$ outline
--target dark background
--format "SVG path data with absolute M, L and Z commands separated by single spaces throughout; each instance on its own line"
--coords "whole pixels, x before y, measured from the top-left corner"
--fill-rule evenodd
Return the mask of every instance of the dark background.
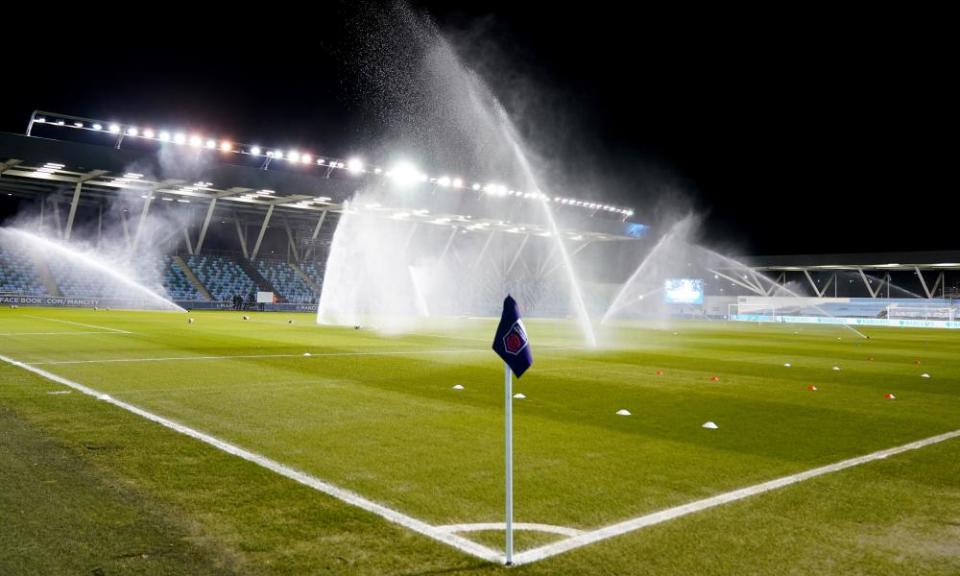
M 708 13 L 684 6 L 674 13 L 595 2 L 581 5 L 480 2 L 417 2 L 413 8 L 427 11 L 470 63 L 494 55 L 511 73 L 498 74 L 487 65 L 478 69 L 510 107 L 510 91 L 518 80 L 539 92 L 568 131 L 558 162 L 585 158 L 583 169 L 604 181 L 603 201 L 636 207 L 640 223 L 660 217 L 662 205 L 691 206 L 705 216 L 704 237 L 710 242 L 730 244 L 754 254 L 960 249 L 960 198 L 953 169 L 957 155 L 957 42 L 946 14 L 863 11 L 725 11 Z M 341 157 L 373 147 L 383 127 L 364 110 L 351 51 L 358 9 L 354 3 L 331 3 L 312 8 L 262 6 L 211 15 L 170 10 L 154 14 L 11 15 L 21 28 L 18 34 L 6 33 L 0 43 L 9 58 L 0 95 L 0 131 L 22 132 L 33 108 L 94 118 L 178 126 L 241 140 L 298 146 Z M 532 141 L 538 140 L 537 127 L 523 127 Z

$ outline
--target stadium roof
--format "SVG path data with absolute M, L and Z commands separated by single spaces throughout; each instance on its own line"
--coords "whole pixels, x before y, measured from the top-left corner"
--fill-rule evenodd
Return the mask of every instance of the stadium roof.
M 901 252 L 857 254 L 789 255 L 747 257 L 743 259 L 755 269 L 764 271 L 867 270 L 895 271 L 900 270 L 913 271 L 917 269 L 934 270 L 960 269 L 960 251 L 925 251 L 921 252 Z
M 191 150 L 189 146 L 169 154 L 181 154 L 180 161 L 166 163 L 157 149 L 125 148 L 5 133 L 0 133 L 0 194 L 24 197 L 33 197 L 59 194 L 73 204 L 98 203 L 121 194 L 139 194 L 143 199 L 209 206 L 229 206 L 232 211 L 257 214 L 267 221 L 266 212 L 279 212 L 291 219 L 316 219 L 328 211 L 338 213 L 362 209 L 383 217 L 472 230 L 500 230 L 504 232 L 550 236 L 550 230 L 545 223 L 519 222 L 491 215 L 491 209 L 483 210 L 480 201 L 439 203 L 451 209 L 430 211 L 408 207 L 389 207 L 371 204 L 350 207 L 349 201 L 365 179 L 375 177 L 372 172 L 356 172 L 329 166 L 324 170 L 266 170 L 259 167 L 214 161 L 205 150 Z M 595 211 L 575 210 L 577 217 L 565 219 L 579 225 L 567 225 L 561 233 L 571 239 L 595 241 L 632 239 L 620 218 L 594 218 Z M 442 183 L 426 181 L 425 187 L 442 188 Z M 474 214 L 464 214 L 464 206 Z M 478 194 L 465 189 L 464 194 Z

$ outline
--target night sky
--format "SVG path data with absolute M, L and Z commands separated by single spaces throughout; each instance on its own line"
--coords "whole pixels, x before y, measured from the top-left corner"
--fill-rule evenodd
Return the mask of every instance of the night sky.
M 603 201 L 636 207 L 638 222 L 662 217 L 665 207 L 693 208 L 705 216 L 704 239 L 755 254 L 857 252 L 960 249 L 960 194 L 953 168 L 957 155 L 957 41 L 946 15 L 862 12 L 666 12 L 591 3 L 580 5 L 480 2 L 437 2 L 414 2 L 415 9 L 427 11 L 465 59 L 483 75 L 510 109 L 514 90 L 538 94 L 537 104 L 550 113 L 549 126 L 524 124 L 521 129 L 532 141 L 555 140 L 555 159 L 603 182 Z M 352 49 L 361 12 L 375 7 L 329 3 L 301 14 L 296 6 L 241 9 L 228 15 L 151 14 L 141 21 L 125 16 L 54 19 L 43 26 L 44 47 L 31 56 L 24 40 L 8 33 L 0 45 L 18 66 L 0 93 L 0 131 L 22 132 L 33 108 L 95 118 L 187 127 L 235 139 L 298 146 L 343 156 L 372 149 L 385 128 L 365 108 Z

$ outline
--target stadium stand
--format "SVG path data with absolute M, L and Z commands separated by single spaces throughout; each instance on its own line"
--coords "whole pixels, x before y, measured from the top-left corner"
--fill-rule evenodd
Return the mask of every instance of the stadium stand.
M 216 301 L 230 301 L 235 294 L 239 294 L 246 299 L 249 295 L 256 290 L 255 283 L 241 268 L 237 263 L 225 257 L 206 255 L 192 255 L 187 258 L 187 264 L 201 282 L 207 289 Z
M 14 251 L 10 251 L 0 248 L 0 294 L 14 294 L 32 296 L 41 296 L 46 295 L 46 290 L 35 272 L 34 265 L 27 257 Z
M 188 280 L 184 273 L 174 262 L 172 257 L 150 257 L 141 259 L 138 263 L 138 268 L 143 271 L 142 278 L 160 279 L 162 290 L 174 301 L 201 301 L 205 299 Z
M 312 280 L 315 285 L 322 288 L 325 271 L 325 262 L 307 262 L 300 265 L 301 270 Z
M 93 274 L 70 262 L 57 258 L 52 258 L 46 263 L 62 295 L 69 298 L 95 298 L 107 295 L 113 295 L 117 292 L 101 275 Z
M 285 262 L 260 259 L 256 263 L 256 269 L 275 289 L 286 302 L 305 304 L 315 302 L 317 297 L 313 290 L 300 276 L 291 265 Z

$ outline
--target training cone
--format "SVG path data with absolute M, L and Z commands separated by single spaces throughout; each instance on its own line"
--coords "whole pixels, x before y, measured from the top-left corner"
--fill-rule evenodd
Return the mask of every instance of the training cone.
M 708 421 L 702 425 L 702 428 L 709 429 L 717 429 L 719 428 L 717 424 L 712 421 Z
M 661 376 L 659 375 L 663 375 L 663 371 L 661 370 L 657 370 L 656 373 L 656 375 Z
M 524 399 L 527 397 L 522 393 L 518 393 L 513 396 L 514 399 Z
M 715 382 L 719 382 L 720 380 L 719 376 L 718 376 L 715 375 L 710 378 L 710 381 Z
M 809 385 L 807 389 L 809 390 L 807 391 L 816 391 L 819 389 L 814 385 Z
M 791 367 L 791 363 L 784 363 L 784 367 L 789 367 L 787 368 Z
M 463 390 L 464 388 L 462 385 L 458 384 L 457 384 L 453 386 L 452 389 L 457 390 Z
M 192 324 L 194 323 L 194 319 L 193 318 L 189 318 L 188 320 L 188 324 Z
M 833 366 L 832 369 L 834 371 L 840 371 L 840 367 L 838 366 Z
M 242 320 L 249 320 L 249 316 L 245 315 L 243 315 L 242 318 Z
M 921 378 L 929 378 L 931 377 L 929 373 L 923 373 L 922 375 L 921 373 Z
M 916 364 L 914 365 L 920 365 L 921 363 L 920 359 L 916 359 L 914 363 Z
M 874 357 L 868 357 L 868 361 L 874 361 Z
M 625 409 L 621 409 L 616 412 L 616 415 L 623 416 L 631 416 L 631 412 Z
M 288 319 L 288 324 L 294 324 L 294 320 L 290 319 L 289 321 Z
M 885 400 L 886 399 L 891 400 L 897 399 L 895 395 L 891 393 L 888 393 L 884 395 Z
M 312 353 L 306 352 L 302 355 L 305 357 L 310 357 Z

